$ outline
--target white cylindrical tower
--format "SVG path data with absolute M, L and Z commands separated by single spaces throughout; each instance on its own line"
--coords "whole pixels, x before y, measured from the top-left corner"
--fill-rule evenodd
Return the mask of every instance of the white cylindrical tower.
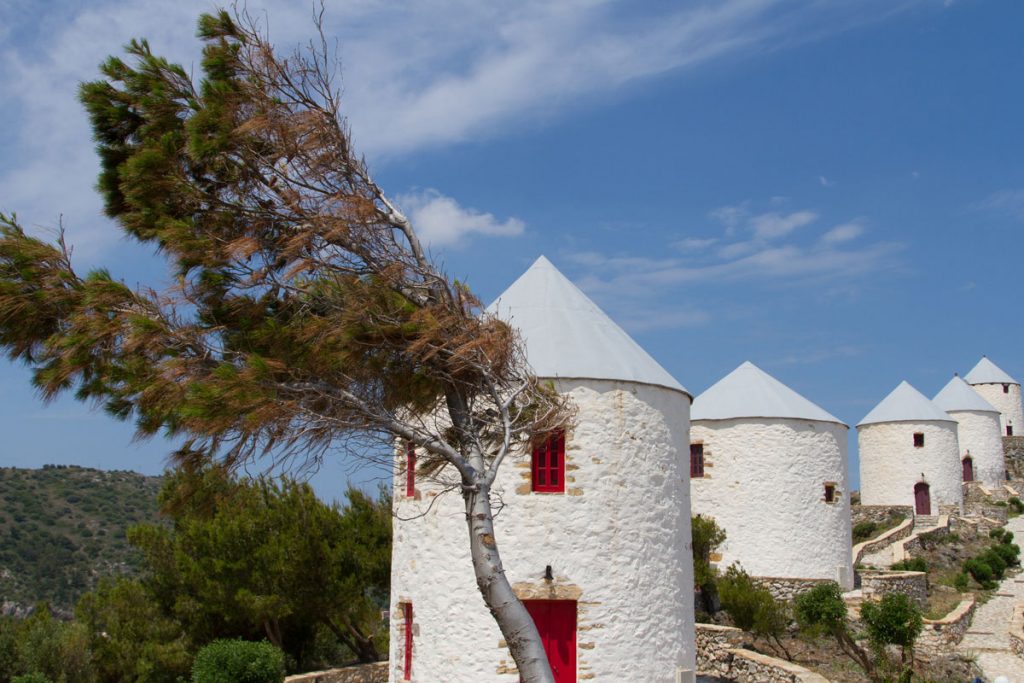
M 1000 412 L 1000 432 L 1002 436 L 1024 435 L 1024 410 L 1020 383 L 993 363 L 989 358 L 983 357 L 964 378 L 977 393 Z
M 529 360 L 538 376 L 552 380 L 557 390 L 572 397 L 578 409 L 575 427 L 547 447 L 504 463 L 493 491 L 502 506 L 495 517 L 497 542 L 509 582 L 535 618 L 559 682 L 579 680 L 675 682 L 678 671 L 694 671 L 695 660 L 689 490 L 687 468 L 690 394 L 542 256 L 490 309 L 522 331 Z M 391 681 L 447 682 L 518 681 L 518 673 L 507 647 L 477 588 L 470 557 L 464 509 L 458 490 L 442 496 L 438 477 L 409 480 L 402 465 L 396 475 L 391 610 Z
M 861 501 L 863 505 L 890 505 L 913 506 L 918 515 L 938 515 L 945 506 L 961 506 L 963 499 L 961 483 L 962 475 L 957 436 L 957 423 L 924 395 L 904 381 L 880 403 L 857 425 L 861 476 Z
M 958 376 L 954 376 L 932 401 L 958 423 L 957 434 L 964 481 L 977 480 L 990 487 L 1001 486 L 1005 480 L 1005 467 L 998 410 L 979 395 L 974 389 Z
M 691 417 L 691 492 L 693 512 L 713 517 L 728 537 L 720 548 L 722 568 L 738 561 L 751 576 L 835 580 L 848 590 L 853 586 L 849 492 L 847 484 L 847 425 L 747 361 L 695 399 Z

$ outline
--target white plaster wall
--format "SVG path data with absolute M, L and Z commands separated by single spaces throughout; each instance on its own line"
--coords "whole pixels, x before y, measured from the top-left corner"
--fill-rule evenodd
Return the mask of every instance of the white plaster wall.
M 1013 425 L 1014 436 L 1024 436 L 1024 408 L 1022 408 L 1022 401 L 1021 386 L 1017 384 L 1009 384 L 1009 393 L 1003 393 L 1003 384 L 976 384 L 971 387 L 987 401 L 1000 411 L 1000 435 L 1006 435 L 1006 425 Z
M 958 439 L 961 460 L 969 454 L 973 461 L 975 479 L 990 487 L 1001 486 L 1005 481 L 1005 468 L 999 417 L 996 413 L 980 411 L 948 411 L 949 415 L 958 422 Z
M 547 585 L 542 576 L 550 564 L 559 590 L 578 590 L 577 674 L 580 679 L 620 683 L 624 681 L 674 682 L 677 668 L 695 668 L 689 485 L 689 398 L 681 393 L 647 385 L 591 380 L 559 380 L 557 388 L 572 395 L 579 409 L 576 427 L 566 440 L 567 494 L 529 494 L 529 456 L 504 463 L 494 489 L 505 505 L 496 518 L 497 543 L 511 584 Z M 424 516 L 409 521 L 395 520 L 392 574 L 391 682 L 401 681 L 404 639 L 398 602 L 412 601 L 414 613 L 413 680 L 422 683 L 518 682 L 518 676 L 499 631 L 480 596 L 473 575 L 461 496 L 452 493 L 435 500 L 436 485 L 420 483 L 420 500 L 406 498 L 402 474 L 395 481 L 395 511 L 399 517 Z
M 852 571 L 849 492 L 847 484 L 847 427 L 838 424 L 787 419 L 734 419 L 693 422 L 690 441 L 704 443 L 705 477 L 691 480 L 692 511 L 712 517 L 726 530 L 727 539 L 718 551 L 723 555 L 718 565 L 723 568 L 737 561 L 753 576 L 841 580 L 847 589 L 852 588 Z M 836 483 L 836 502 L 824 503 L 824 483 Z
M 929 484 L 933 516 L 939 513 L 939 505 L 962 504 L 962 469 L 957 438 L 957 426 L 955 422 L 923 421 L 919 422 L 896 422 L 869 424 L 858 428 L 861 481 L 861 500 L 863 505 L 914 505 L 914 485 L 921 480 Z M 913 446 L 913 434 L 917 432 L 925 434 L 925 445 L 921 449 Z

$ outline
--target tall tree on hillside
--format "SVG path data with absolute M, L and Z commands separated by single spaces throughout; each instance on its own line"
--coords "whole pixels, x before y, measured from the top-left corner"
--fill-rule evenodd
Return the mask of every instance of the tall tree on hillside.
M 477 584 L 527 682 L 552 680 L 538 632 L 505 577 L 493 528 L 491 488 L 502 461 L 571 422 L 571 406 L 530 372 L 516 331 L 486 313 L 465 285 L 448 280 L 427 255 L 410 221 L 377 185 L 353 149 L 331 76 L 336 69 L 323 33 L 301 53 L 280 57 L 252 20 L 222 11 L 199 18 L 199 35 L 206 43 L 198 85 L 183 68 L 154 54 L 145 40 L 129 43 L 127 61 L 113 56 L 102 65 L 103 79 L 82 85 L 81 97 L 90 115 L 102 165 L 99 185 L 107 211 L 129 236 L 156 247 L 172 268 L 177 285 L 165 292 L 133 291 L 104 270 L 76 274 L 63 239 L 53 245 L 27 235 L 13 215 L 0 220 L 0 340 L 10 357 L 30 364 L 36 384 L 46 399 L 73 388 L 78 398 L 102 403 L 112 415 L 135 420 L 142 435 L 164 431 L 189 438 L 180 458 L 217 456 L 232 466 L 267 452 L 315 461 L 337 450 L 366 453 L 369 443 L 411 442 L 459 475 Z

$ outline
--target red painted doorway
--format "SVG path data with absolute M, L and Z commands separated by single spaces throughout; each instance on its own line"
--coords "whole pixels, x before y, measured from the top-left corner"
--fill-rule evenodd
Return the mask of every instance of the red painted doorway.
M 962 462 L 963 482 L 969 482 L 974 480 L 973 465 L 973 459 L 970 457 L 965 457 Z
M 524 603 L 540 633 L 553 675 L 555 683 L 576 683 L 576 646 L 577 602 L 569 600 L 525 600 Z
M 914 486 L 915 508 L 915 513 L 919 515 L 931 515 L 930 488 L 928 484 L 923 482 L 919 482 Z

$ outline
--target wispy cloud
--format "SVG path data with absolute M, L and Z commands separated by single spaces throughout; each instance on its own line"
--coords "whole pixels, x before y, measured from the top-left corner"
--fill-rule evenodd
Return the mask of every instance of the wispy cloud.
M 618 254 L 608 255 L 592 251 L 569 255 L 570 260 L 589 271 L 579 282 L 588 291 L 620 297 L 643 296 L 653 290 L 664 291 L 686 284 L 721 283 L 755 280 L 761 283 L 812 281 L 816 283 L 850 281 L 872 272 L 896 268 L 903 244 L 886 241 L 863 241 L 866 229 L 861 221 L 848 222 L 821 229 L 798 230 L 821 220 L 817 212 L 807 209 L 786 214 L 770 213 L 754 214 L 749 211 L 747 202 L 742 210 L 715 210 L 710 214 L 723 224 L 727 235 L 717 243 L 723 245 L 711 253 L 686 254 L 676 257 L 652 258 Z
M 860 356 L 867 350 L 863 347 L 852 345 L 839 345 L 820 348 L 809 348 L 788 354 L 773 361 L 773 365 L 810 365 L 819 364 L 826 361 Z
M 1004 214 L 1024 221 L 1024 189 L 1012 189 L 995 192 L 971 207 L 977 210 L 985 210 Z
M 731 58 L 794 46 L 873 21 L 925 0 L 725 0 L 637 9 L 633 3 L 571 0 L 555 3 L 539 0 L 480 2 L 473 0 L 356 0 L 329 6 L 327 34 L 338 37 L 344 69 L 344 100 L 357 145 L 372 161 L 467 140 L 492 137 L 610 96 L 625 85 Z M 0 163 L 0 208 L 19 210 L 29 223 L 55 223 L 57 207 L 70 218 L 69 236 L 82 254 L 103 251 L 118 235 L 102 217 L 92 186 L 97 169 L 85 117 L 74 97 L 77 83 L 95 77 L 97 63 L 133 37 L 146 36 L 157 51 L 194 69 L 200 54 L 193 36 L 197 13 L 211 9 L 208 0 L 192 0 L 160 5 L 122 0 L 100 0 L 82 4 L 65 0 L 48 3 L 45 23 L 21 4 L 5 0 L 0 3 L 0 57 L 6 66 L 0 74 L 0 118 L 5 154 Z M 312 29 L 310 5 L 279 0 L 251 0 L 247 10 L 267 21 L 274 41 L 282 50 L 304 42 Z
M 829 179 L 822 174 L 819 178 L 819 184 L 823 187 L 829 188 L 835 186 L 836 182 Z
M 503 221 L 497 219 L 491 214 L 460 206 L 455 200 L 433 189 L 428 189 L 420 192 L 405 194 L 398 197 L 398 202 L 416 227 L 423 242 L 435 247 L 446 246 L 456 246 L 463 242 L 472 234 L 508 237 L 522 235 L 526 225 L 518 218 L 509 218 Z
M 718 238 L 686 238 L 675 242 L 671 245 L 682 252 L 695 252 L 704 250 L 715 244 L 719 241 Z

